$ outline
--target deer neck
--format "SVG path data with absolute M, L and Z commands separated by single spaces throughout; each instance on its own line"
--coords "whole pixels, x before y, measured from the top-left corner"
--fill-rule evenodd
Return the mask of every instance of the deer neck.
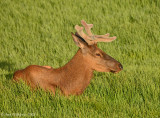
M 89 84 L 91 79 L 93 75 L 93 70 L 85 60 L 80 49 L 79 49 L 73 58 L 64 66 L 58 69 L 57 70 L 60 76 L 60 81 L 59 85 L 61 89 L 64 93 L 65 94 L 81 94 L 88 85 Z

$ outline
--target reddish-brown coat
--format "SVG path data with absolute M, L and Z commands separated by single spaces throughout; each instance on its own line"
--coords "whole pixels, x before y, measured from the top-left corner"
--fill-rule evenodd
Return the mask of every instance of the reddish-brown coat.
M 67 64 L 62 67 L 55 69 L 49 66 L 45 66 L 31 65 L 22 70 L 19 70 L 14 73 L 13 80 L 18 81 L 21 79 L 23 80 L 29 85 L 33 88 L 40 87 L 45 90 L 49 90 L 50 91 L 54 94 L 57 87 L 59 88 L 64 95 L 77 95 L 82 94 L 86 87 L 88 86 L 93 75 L 93 71 L 95 70 L 101 72 L 112 72 L 116 73 L 122 70 L 122 65 L 117 61 L 108 55 L 97 47 L 97 44 L 92 43 L 92 45 L 88 45 L 88 43 L 80 36 L 72 33 L 72 36 L 74 41 L 76 45 L 80 48 L 75 55 Z M 109 40 L 110 43 L 111 39 L 111 38 L 106 38 L 107 35 L 103 36 L 107 39 L 104 40 Z M 104 38 L 101 36 L 100 36 L 100 37 Z

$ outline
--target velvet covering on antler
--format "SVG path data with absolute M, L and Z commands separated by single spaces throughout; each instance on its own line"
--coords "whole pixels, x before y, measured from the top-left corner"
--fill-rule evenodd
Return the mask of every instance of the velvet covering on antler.
M 77 32 L 88 44 L 88 45 L 92 45 L 97 43 L 100 42 L 110 42 L 116 39 L 116 36 L 112 37 L 109 37 L 109 33 L 108 33 L 104 35 L 94 35 L 91 31 L 92 26 L 93 28 L 93 24 L 88 24 L 83 20 L 82 19 L 81 23 L 84 27 L 85 29 L 87 34 L 86 35 L 83 31 L 83 27 L 81 27 L 77 25 L 76 24 L 75 28 Z

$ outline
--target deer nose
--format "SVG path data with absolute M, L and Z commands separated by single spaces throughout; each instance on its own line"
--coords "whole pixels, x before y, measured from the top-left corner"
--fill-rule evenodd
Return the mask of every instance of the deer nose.
M 120 64 L 118 65 L 121 70 L 123 70 L 123 66 Z

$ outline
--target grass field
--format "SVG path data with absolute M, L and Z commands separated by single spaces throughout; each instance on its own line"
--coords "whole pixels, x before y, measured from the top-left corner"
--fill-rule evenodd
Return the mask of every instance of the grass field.
M 81 118 L 101 118 L 105 117 L 112 118 L 156 118 L 160 117 L 160 0 L 0 0 L 0 117 L 16 117 L 20 116 L 27 117 L 41 117 L 70 118 L 74 117 Z M 55 68 L 62 66 L 68 62 L 74 55 L 78 49 L 74 43 L 71 36 L 71 32 L 75 32 L 74 25 L 79 24 L 82 19 L 94 24 L 93 32 L 96 34 L 102 34 L 109 33 L 118 37 L 113 43 L 99 43 L 98 46 L 104 51 L 122 63 L 124 70 L 117 74 L 107 73 L 101 73 L 95 72 L 92 80 L 90 84 L 82 95 L 65 97 L 59 94 L 59 90 L 57 90 L 55 97 L 49 93 L 42 90 L 31 91 L 29 87 L 22 82 L 20 84 L 16 84 L 11 81 L 13 74 L 16 70 L 24 68 L 29 65 L 33 64 L 42 65 L 49 65 Z

